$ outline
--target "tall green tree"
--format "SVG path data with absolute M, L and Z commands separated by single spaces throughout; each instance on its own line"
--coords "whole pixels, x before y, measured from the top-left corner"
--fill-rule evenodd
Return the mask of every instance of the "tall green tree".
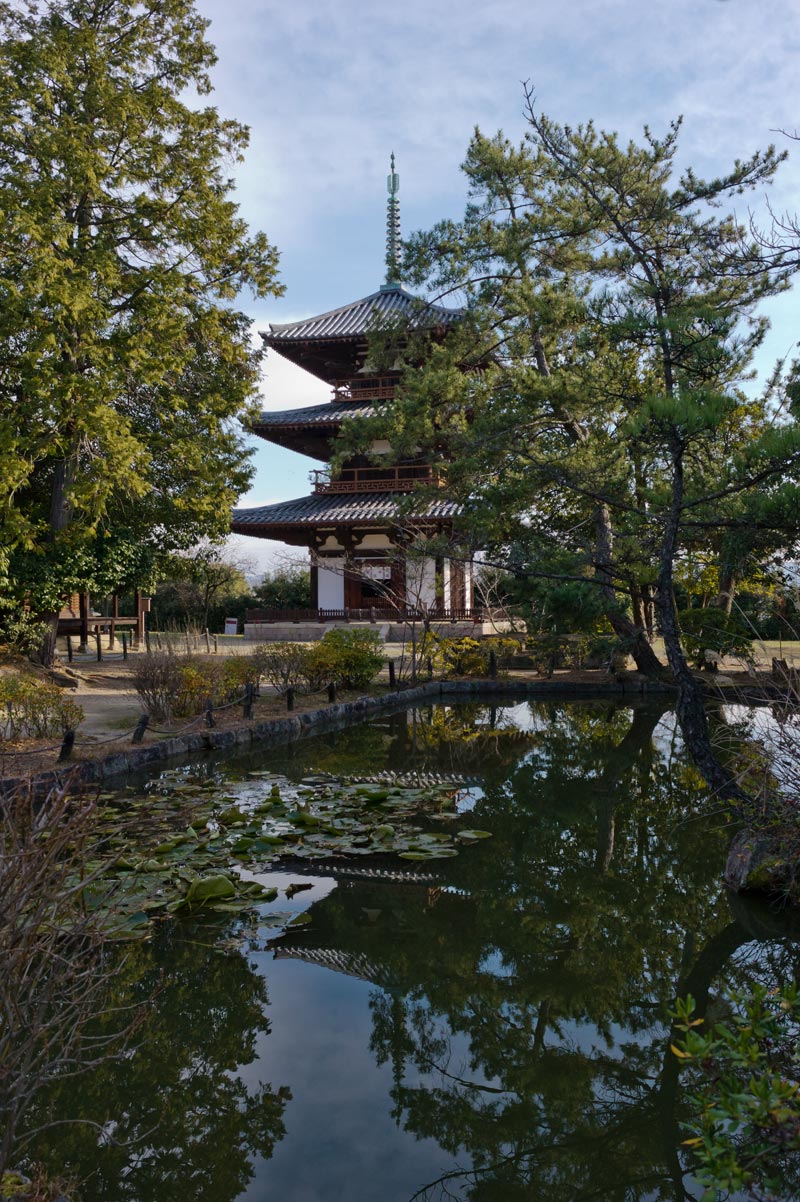
M 206 103 L 215 53 L 191 0 L 31 0 L 0 9 L 0 215 L 4 232 L 0 261 L 0 543 L 9 550 L 5 599 L 18 606 L 24 596 L 51 621 L 44 659 L 52 657 L 59 598 L 75 588 L 125 586 L 156 548 L 171 551 L 223 530 L 230 505 L 249 477 L 248 457 L 235 420 L 255 396 L 258 364 L 245 315 L 235 309 L 236 297 L 247 287 L 259 296 L 278 293 L 276 252 L 262 233 L 251 235 L 237 211 L 229 171 L 247 146 L 247 129 Z

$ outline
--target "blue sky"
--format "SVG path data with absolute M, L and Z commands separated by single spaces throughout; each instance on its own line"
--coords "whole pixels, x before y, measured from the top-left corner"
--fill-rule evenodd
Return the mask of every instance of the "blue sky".
M 492 3 L 416 0 L 384 4 L 337 0 L 260 0 L 200 0 L 198 7 L 211 21 L 209 36 L 218 49 L 214 101 L 222 112 L 251 126 L 251 144 L 245 162 L 235 169 L 239 203 L 250 225 L 264 230 L 280 250 L 285 297 L 268 303 L 242 299 L 257 328 L 324 311 L 375 290 L 383 276 L 386 175 L 390 150 L 397 152 L 403 234 L 464 210 L 464 183 L 459 168 L 473 127 L 518 138 L 524 132 L 521 80 L 533 81 L 541 109 L 557 120 L 574 124 L 592 118 L 600 126 L 637 139 L 645 122 L 661 133 L 671 118 L 683 113 L 682 161 L 708 176 L 773 141 L 791 152 L 768 199 L 775 210 L 797 210 L 800 193 L 800 148 L 776 131 L 800 128 L 800 4 L 795 0 L 637 0 L 496 0 Z M 256 482 L 242 504 L 260 504 L 306 494 L 312 461 L 259 441 Z M 271 355 L 265 364 L 264 406 L 284 409 L 327 399 L 326 387 Z M 797 293 L 775 300 L 770 311 L 775 324 L 760 362 L 763 372 L 793 349 L 799 335 Z M 236 544 L 263 566 L 280 547 L 243 538 Z M 750 206 L 764 212 L 765 198 L 742 199 L 742 217 Z

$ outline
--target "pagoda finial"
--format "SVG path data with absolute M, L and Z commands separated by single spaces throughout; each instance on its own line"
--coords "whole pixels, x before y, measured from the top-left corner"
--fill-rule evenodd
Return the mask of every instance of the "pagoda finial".
M 386 278 L 386 285 L 394 285 L 399 283 L 402 259 L 401 254 L 400 216 L 398 195 L 399 191 L 399 176 L 395 170 L 395 155 L 393 150 L 390 157 L 390 173 L 387 178 L 387 189 L 389 196 L 387 204 Z

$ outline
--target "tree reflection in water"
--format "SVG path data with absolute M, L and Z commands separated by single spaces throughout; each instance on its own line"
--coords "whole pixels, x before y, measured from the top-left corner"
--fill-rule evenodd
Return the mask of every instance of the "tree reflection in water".
M 648 1202 L 697 1198 L 680 1145 L 687 1100 L 681 1093 L 678 1060 L 670 1053 L 669 1012 L 675 998 L 692 992 L 702 1012 L 719 1017 L 724 1011 L 723 988 L 798 974 L 798 954 L 778 922 L 754 927 L 754 911 L 738 903 L 743 917 L 734 916 L 719 883 L 730 831 L 718 814 L 707 816 L 700 781 L 682 755 L 662 709 L 579 706 L 539 711 L 528 750 L 509 767 L 505 756 L 493 756 L 485 763 L 484 792 L 469 823 L 491 830 L 495 838 L 445 866 L 445 887 L 347 882 L 314 907 L 309 935 L 277 943 L 279 957 L 335 948 L 340 969 L 350 962 L 382 987 L 372 994 L 372 1049 L 379 1064 L 391 1062 L 393 1115 L 416 1138 L 433 1138 L 453 1157 L 454 1167 L 414 1196 L 469 1199 L 473 1202 Z M 424 713 L 395 735 L 427 770 L 452 766 L 454 745 L 440 716 L 427 726 Z M 787 1199 L 800 1191 L 799 1166 L 786 1164 Z
M 249 1092 L 235 1071 L 255 1059 L 257 1039 L 268 1031 L 266 984 L 239 951 L 222 954 L 213 946 L 213 928 L 174 928 L 163 930 L 153 944 L 137 944 L 125 950 L 126 963 L 118 979 L 117 1003 L 124 1005 L 140 1002 L 157 990 L 147 1019 L 127 1057 L 73 1083 L 67 1082 L 32 1115 L 31 1125 L 68 1118 L 70 1124 L 45 1131 L 32 1151 L 54 1173 L 78 1177 L 82 1202 L 111 1198 L 155 1202 L 183 1198 L 198 1202 L 234 1202 L 252 1178 L 254 1156 L 270 1157 L 275 1143 L 285 1135 L 283 1117 L 290 1091 L 267 1084 Z M 105 1121 L 105 1135 L 77 1120 Z

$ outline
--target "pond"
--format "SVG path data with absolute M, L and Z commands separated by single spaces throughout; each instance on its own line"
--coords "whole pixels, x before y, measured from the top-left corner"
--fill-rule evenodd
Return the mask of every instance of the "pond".
M 160 919 L 150 940 L 127 944 L 115 994 L 121 1005 L 153 997 L 134 1048 L 121 1060 L 59 1087 L 31 1121 L 87 1118 L 100 1125 L 51 1127 L 36 1140 L 35 1155 L 52 1170 L 80 1179 L 83 1202 L 261 1202 L 408 1202 L 419 1199 L 483 1202 L 647 1202 L 699 1198 L 681 1146 L 687 1101 L 668 1042 L 668 1008 L 688 991 L 722 1016 L 725 988 L 798 976 L 800 949 L 778 915 L 728 896 L 720 881 L 732 829 L 723 810 L 709 799 L 683 751 L 672 714 L 662 705 L 516 702 L 493 706 L 438 706 L 410 711 L 268 752 L 192 764 L 149 784 L 154 796 L 177 780 L 210 785 L 246 809 L 277 785 L 282 798 L 308 797 L 331 781 L 425 789 L 440 800 L 425 829 L 453 832 L 457 856 L 403 859 L 371 850 L 242 871 L 279 893 L 260 909 L 268 925 L 236 917 Z M 800 1193 L 800 1170 L 787 1168 L 787 1199 Z M 458 840 L 457 830 L 488 832 L 492 837 Z

